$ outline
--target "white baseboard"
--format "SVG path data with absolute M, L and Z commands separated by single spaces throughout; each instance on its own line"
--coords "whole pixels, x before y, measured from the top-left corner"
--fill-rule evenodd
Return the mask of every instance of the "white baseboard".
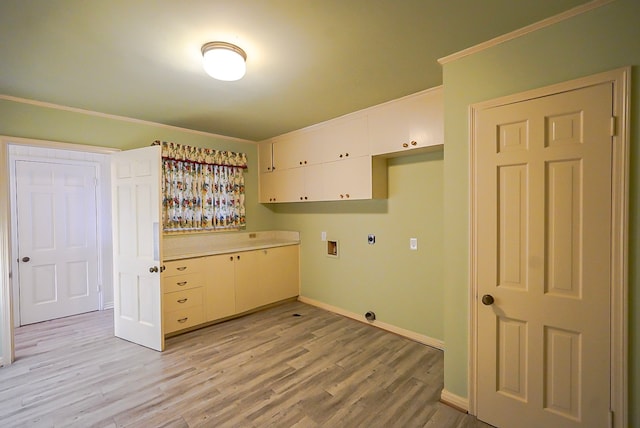
M 468 413 L 469 407 L 469 402 L 468 398 L 464 398 L 450 392 L 445 389 L 442 389 L 440 401 L 445 404 Z
M 331 305 L 309 298 L 302 296 L 298 296 L 298 300 L 303 303 L 311 305 L 364 323 L 365 323 L 410 339 L 423 344 L 440 350 L 444 350 L 444 342 L 409 330 L 379 321 L 367 322 L 369 321 L 364 320 L 363 316 L 332 305 Z

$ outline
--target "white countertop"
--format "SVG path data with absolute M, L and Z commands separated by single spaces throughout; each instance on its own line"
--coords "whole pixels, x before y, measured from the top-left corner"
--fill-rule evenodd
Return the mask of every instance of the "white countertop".
M 236 232 L 201 234 L 182 234 L 165 236 L 163 240 L 163 260 L 167 261 L 246 251 L 300 244 L 299 232 L 287 231 L 264 231 L 262 232 Z

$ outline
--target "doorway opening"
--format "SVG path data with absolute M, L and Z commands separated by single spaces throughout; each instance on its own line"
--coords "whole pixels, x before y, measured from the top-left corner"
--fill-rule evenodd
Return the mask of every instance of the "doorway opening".
M 0 364 L 10 364 L 14 358 L 14 327 L 90 311 L 113 308 L 112 271 L 110 164 L 109 154 L 118 150 L 105 148 L 18 138 L 0 137 L 0 161 L 6 166 L 0 174 L 0 197 L 5 211 L 0 222 L 0 253 L 2 265 L 9 270 L 0 273 Z

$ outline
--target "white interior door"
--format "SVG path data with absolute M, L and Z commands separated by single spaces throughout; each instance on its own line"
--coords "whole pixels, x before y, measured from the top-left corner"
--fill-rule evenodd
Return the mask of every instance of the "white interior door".
M 613 101 L 611 83 L 479 111 L 477 115 L 476 175 L 477 235 L 477 413 L 478 418 L 498 427 L 608 427 L 610 417 L 610 328 L 612 167 L 611 122 Z
M 164 350 L 164 337 L 162 327 L 162 295 L 159 269 L 161 257 L 160 205 L 161 173 L 161 146 L 152 146 L 145 148 L 120 152 L 112 155 L 112 194 L 114 246 L 114 324 L 116 336 L 159 351 Z
M 96 186 L 97 174 L 95 166 L 55 163 L 36 161 L 17 160 L 15 164 L 16 180 L 16 195 L 20 304 L 20 319 L 21 325 L 97 310 L 99 304 Z

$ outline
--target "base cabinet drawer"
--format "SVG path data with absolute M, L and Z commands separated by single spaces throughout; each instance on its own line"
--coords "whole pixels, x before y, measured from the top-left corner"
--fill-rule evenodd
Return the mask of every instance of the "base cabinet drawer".
M 164 334 L 170 333 L 187 328 L 195 326 L 204 322 L 203 311 L 202 305 L 197 306 L 164 313 L 163 317 L 164 327 Z
M 189 308 L 196 306 L 201 306 L 203 302 L 203 289 L 200 287 L 198 288 L 183 290 L 164 294 L 163 299 L 164 311 L 168 313 Z
M 186 274 L 175 276 L 167 277 L 163 277 L 163 287 L 164 293 L 168 293 L 173 292 L 200 287 L 204 286 L 204 275 L 201 273 L 192 273 L 190 274 Z

